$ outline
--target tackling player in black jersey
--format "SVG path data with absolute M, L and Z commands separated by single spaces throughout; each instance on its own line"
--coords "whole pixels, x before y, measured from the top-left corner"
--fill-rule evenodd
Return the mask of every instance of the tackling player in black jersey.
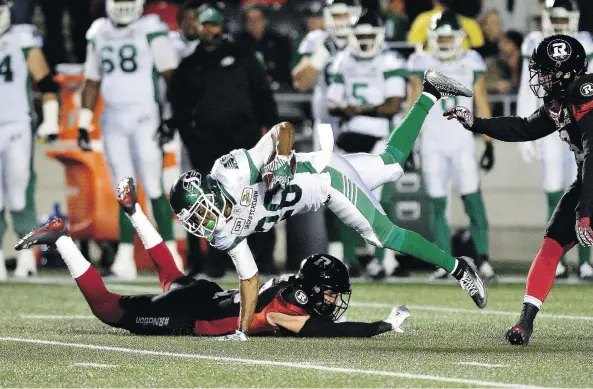
M 593 231 L 591 227 L 591 219 L 593 211 L 593 75 L 585 73 L 588 65 L 584 48 L 575 38 L 565 35 L 553 35 L 542 40 L 534 50 L 529 63 L 530 85 L 534 94 L 543 99 L 544 105 L 528 118 L 514 117 L 501 117 L 489 119 L 474 117 L 467 107 L 456 106 L 443 114 L 450 119 L 456 119 L 467 129 L 475 133 L 485 134 L 499 140 L 513 142 L 532 141 L 556 132 L 574 153 L 578 168 L 577 178 L 564 194 L 549 222 L 541 248 L 532 264 L 528 277 L 520 320 L 507 331 L 506 337 L 511 344 L 520 345 L 527 344 L 533 331 L 534 320 L 552 286 L 557 265 L 563 255 L 578 243 L 585 247 L 593 246 Z
M 82 255 L 68 234 L 64 221 L 58 217 L 24 237 L 15 247 L 18 251 L 40 243 L 56 246 L 94 314 L 99 320 L 113 327 L 126 329 L 135 334 L 151 335 L 226 335 L 230 339 L 247 340 L 246 334 L 238 330 L 241 298 L 239 290 L 224 290 L 214 282 L 195 279 L 184 275 L 177 269 L 170 251 L 137 202 L 132 178 L 125 178 L 118 187 L 118 201 L 130 219 L 155 265 L 164 293 L 145 295 L 119 295 L 108 291 L 98 273 Z M 287 275 L 271 279 L 260 287 L 258 300 L 253 321 L 249 329 L 249 334 L 291 334 L 304 337 L 369 337 L 390 331 L 403 332 L 400 327 L 410 314 L 405 306 L 395 307 L 385 320 L 370 323 L 352 322 L 337 322 L 348 307 L 351 291 L 350 280 L 346 266 L 336 258 L 323 254 L 317 254 L 303 260 L 298 274 Z

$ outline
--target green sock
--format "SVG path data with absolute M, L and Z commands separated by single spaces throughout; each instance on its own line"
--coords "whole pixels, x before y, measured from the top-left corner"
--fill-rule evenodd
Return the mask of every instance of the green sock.
M 25 209 L 21 211 L 11 212 L 14 230 L 19 237 L 21 238 L 39 227 L 37 222 L 33 214 L 25 208 Z
M 381 187 L 380 197 L 379 201 L 386 213 L 388 218 L 391 220 L 395 219 L 393 203 L 393 198 L 395 191 L 395 185 L 392 183 L 387 183 Z M 383 262 L 385 255 L 385 249 L 381 247 L 375 247 L 374 257 L 381 263 Z
M 356 254 L 356 251 L 360 236 L 354 229 L 342 223 L 339 228 L 340 240 L 343 245 L 343 257 L 344 263 L 353 264 L 358 262 Z
M 155 199 L 151 199 L 151 203 L 154 217 L 160 234 L 165 242 L 173 241 L 174 240 L 172 212 L 167 199 L 164 194 L 159 197 Z
M 4 210 L 1 210 L 0 213 L 0 250 L 1 248 L 3 243 L 3 239 L 6 229 L 5 213 Z
M 547 220 L 550 221 L 557 205 L 562 197 L 564 193 L 564 191 L 557 191 L 555 192 L 548 192 L 546 193 L 547 197 L 548 209 L 548 216 Z M 565 258 L 564 255 L 561 259 L 561 263 L 565 266 L 567 266 L 566 256 Z M 580 244 L 579 247 L 581 247 Z M 579 257 L 580 259 L 580 254 Z
M 446 214 L 447 197 L 431 198 L 430 217 L 431 228 L 433 235 L 433 239 L 436 245 L 437 246 L 446 253 L 451 253 L 451 233 Z
M 481 192 L 476 192 L 462 196 L 466 214 L 467 214 L 470 220 L 470 232 L 478 254 L 483 255 L 489 255 L 489 226 Z
M 579 244 L 578 247 L 579 267 L 583 264 L 585 263 L 589 263 L 590 259 L 591 248 L 584 247 Z
M 133 244 L 134 238 L 133 233 L 134 235 L 134 228 L 122 208 L 119 208 L 119 233 L 120 243 L 126 243 Z
M 402 167 L 411 151 L 423 125 L 424 121 L 432 107 L 435 103 L 432 99 L 422 93 L 417 101 L 400 124 L 391 134 L 388 140 L 387 150 L 380 155 L 385 164 L 399 163 Z

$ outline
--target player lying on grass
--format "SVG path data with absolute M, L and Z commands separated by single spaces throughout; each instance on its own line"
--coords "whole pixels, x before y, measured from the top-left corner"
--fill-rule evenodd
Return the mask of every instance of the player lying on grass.
M 584 247 L 593 247 L 593 230 L 591 224 L 593 213 L 593 75 L 587 73 L 587 56 L 581 43 L 575 38 L 565 35 L 552 35 L 542 40 L 533 51 L 529 64 L 530 85 L 534 94 L 543 99 L 544 105 L 527 118 L 517 117 L 503 117 L 488 119 L 475 117 L 467 107 L 458 106 L 446 111 L 444 115 L 457 120 L 467 129 L 475 133 L 485 134 L 501 141 L 520 142 L 537 140 L 556 132 L 572 151 L 578 166 L 578 176 L 561 198 L 549 222 L 541 247 L 534 260 L 529 271 L 520 320 L 506 332 L 507 341 L 515 345 L 523 345 L 528 343 L 532 334 L 535 318 L 552 287 L 557 266 L 562 257 L 579 242 Z
M 219 158 L 208 175 L 202 175 L 196 171 L 187 172 L 180 177 L 171 189 L 170 203 L 186 230 L 199 237 L 204 237 L 216 248 L 227 251 L 235 264 L 241 281 L 240 285 L 242 305 L 240 330 L 247 330 L 257 303 L 258 287 L 258 269 L 245 238 L 253 233 L 267 231 L 276 223 L 295 214 L 319 210 L 324 204 L 347 225 L 354 228 L 370 244 L 399 251 L 443 268 L 456 278 L 480 308 L 486 306 L 487 292 L 471 258 L 454 258 L 426 240 L 421 235 L 393 225 L 371 191 L 385 183 L 397 181 L 403 174 L 402 167 L 411 150 L 429 110 L 440 98 L 454 95 L 471 96 L 473 91 L 436 71 L 429 69 L 424 74 L 423 92 L 398 128 L 390 135 L 385 152 L 378 155 L 360 153 L 343 156 L 332 154 L 328 164 L 319 167 L 324 151 L 309 153 L 293 153 L 294 129 L 290 123 L 281 123 L 275 126 L 251 150 L 239 149 Z M 358 107 L 369 115 L 375 114 L 380 107 Z
M 15 247 L 18 251 L 39 243 L 56 246 L 94 314 L 99 320 L 113 327 L 125 329 L 137 334 L 150 335 L 221 335 L 234 333 L 239 327 L 240 296 L 238 290 L 224 290 L 214 282 L 195 279 L 184 275 L 177 269 L 172 255 L 165 243 L 137 203 L 132 178 L 125 178 L 118 187 L 118 200 L 139 235 L 155 266 L 163 290 L 161 294 L 123 296 L 109 292 L 97 272 L 83 256 L 69 236 L 63 219 L 55 219 L 24 237 Z M 259 288 L 259 297 L 253 321 L 249 329 L 250 334 L 261 333 L 268 334 L 277 332 L 307 337 L 369 337 L 390 331 L 403 332 L 400 327 L 411 314 L 404 306 L 394 308 L 387 319 L 371 323 L 347 322 L 340 323 L 336 322 L 348 307 L 351 291 L 350 281 L 347 269 L 341 261 L 328 255 L 316 254 L 304 260 L 298 274 L 286 275 L 272 279 Z

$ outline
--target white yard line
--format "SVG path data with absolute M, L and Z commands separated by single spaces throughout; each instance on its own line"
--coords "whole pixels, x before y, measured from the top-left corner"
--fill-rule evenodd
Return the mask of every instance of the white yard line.
M 69 367 L 85 367 L 104 368 L 113 368 L 117 367 L 117 365 L 103 364 L 95 363 L 91 363 L 81 362 L 79 363 L 74 363 Z
M 95 350 L 127 353 L 141 355 L 147 355 L 165 357 L 208 360 L 233 363 L 242 363 L 255 365 L 272 366 L 299 369 L 325 371 L 339 373 L 394 377 L 409 379 L 472 385 L 480 387 L 528 388 L 534 388 L 537 386 L 532 386 L 500 382 L 487 381 L 430 375 L 376 370 L 369 370 L 323 366 L 314 364 L 291 362 L 284 362 L 265 360 L 224 357 L 219 357 L 207 355 L 166 352 L 127 348 L 63 342 L 38 339 L 30 339 L 7 337 L 0 337 L 0 341 L 49 345 Z
M 95 319 L 95 316 L 91 315 L 51 315 L 31 314 L 21 314 L 20 317 L 24 319 L 50 320 L 61 320 L 82 319 Z
M 478 367 L 497 368 L 508 367 L 508 365 L 500 364 L 492 364 L 476 362 L 458 362 L 453 364 L 459 365 L 474 366 Z
M 416 305 L 406 305 L 410 310 L 443 312 L 450 313 L 465 313 L 485 315 L 514 316 L 518 317 L 520 312 L 518 311 L 504 311 L 484 309 L 485 310 L 475 309 L 456 308 L 446 307 L 430 306 Z M 545 318 L 568 320 L 576 320 L 593 321 L 593 316 L 573 315 L 539 313 L 538 318 L 544 317 Z M 349 306 L 365 308 L 392 308 L 397 305 L 395 304 L 364 302 L 351 302 Z

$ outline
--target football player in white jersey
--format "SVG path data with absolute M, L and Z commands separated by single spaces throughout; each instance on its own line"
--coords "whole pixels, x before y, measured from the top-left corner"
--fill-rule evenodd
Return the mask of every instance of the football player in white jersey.
M 447 109 L 458 104 L 462 101 L 469 105 L 474 105 L 481 117 L 491 117 L 484 81 L 485 64 L 481 56 L 474 50 L 464 51 L 462 44 L 465 34 L 455 13 L 447 9 L 432 16 L 428 37 L 428 52 L 416 52 L 409 59 L 410 82 L 411 86 L 410 101 L 414 101 L 421 92 L 421 77 L 426 68 L 434 68 L 451 75 L 466 85 L 473 85 L 474 99 L 466 97 L 457 97 L 447 100 L 443 100 L 438 108 L 431 111 L 426 120 L 420 138 L 422 171 L 431 201 L 431 227 L 436 245 L 446 252 L 451 253 L 451 234 L 446 211 L 451 182 L 455 183 L 457 192 L 461 195 L 466 213 L 470 221 L 470 231 L 479 256 L 476 262 L 484 279 L 492 279 L 495 275 L 489 261 L 489 234 L 487 217 L 480 189 L 480 167 L 476 158 L 475 140 L 473 134 L 469 133 L 457 122 L 442 122 L 442 113 Z M 485 152 L 480 162 L 482 168 L 488 172 L 493 164 L 493 148 L 491 139 L 487 138 Z M 449 276 L 441 268 L 431 276 L 436 279 Z
M 177 252 L 173 234 L 172 217 L 162 185 L 163 171 L 163 155 L 159 142 L 159 132 L 168 132 L 167 124 L 170 120 L 171 113 L 167 103 L 162 101 L 159 86 L 162 76 L 167 83 L 178 63 L 177 56 L 169 38 L 167 25 L 156 15 L 143 15 L 144 0 L 106 0 L 107 18 L 100 18 L 94 22 L 87 33 L 87 57 L 85 65 L 85 83 L 82 95 L 82 107 L 79 118 L 79 146 L 84 150 L 91 150 L 88 133 L 97 99 L 100 92 L 105 104 L 101 119 L 101 125 L 105 156 L 110 168 L 114 185 L 127 176 L 138 177 L 151 204 L 153 212 L 159 231 L 175 256 L 178 267 L 182 268 L 182 261 Z M 120 211 L 119 219 L 120 233 L 120 246 L 111 270 L 117 277 L 132 279 L 136 277 L 136 268 L 133 256 L 133 227 Z
M 227 251 L 235 264 L 240 279 L 241 301 L 240 331 L 247 331 L 253 318 L 258 292 L 258 269 L 245 238 L 253 233 L 268 231 L 274 224 L 295 214 L 318 210 L 325 205 L 348 226 L 352 227 L 370 244 L 399 251 L 444 268 L 456 278 L 481 309 L 486 305 L 487 291 L 472 260 L 464 257 L 455 259 L 416 233 L 395 226 L 388 218 L 371 191 L 387 182 L 397 181 L 403 174 L 402 167 L 411 150 L 429 110 L 440 98 L 457 95 L 472 96 L 472 91 L 435 70 L 428 70 L 425 74 L 422 94 L 397 129 L 391 133 L 384 151 L 380 154 L 359 153 L 342 156 L 334 153 L 327 164 L 327 150 L 309 153 L 293 153 L 294 129 L 288 122 L 275 125 L 251 150 L 235 150 L 216 161 L 209 175 L 203 176 L 198 171 L 191 171 L 182 175 L 171 189 L 170 198 L 171 206 L 186 230 L 197 236 L 206 238 L 214 247 Z M 377 112 L 379 108 L 366 105 L 366 109 Z M 237 333 L 235 339 L 243 339 L 245 334 Z
M 339 53 L 333 63 L 331 72 L 333 76 L 327 94 L 329 112 L 340 119 L 341 128 L 336 143 L 339 148 L 347 153 L 364 152 L 370 153 L 385 146 L 384 142 L 394 128 L 393 117 L 399 110 L 406 93 L 406 78 L 407 73 L 405 60 L 395 52 L 385 49 L 385 29 L 381 17 L 377 12 L 366 10 L 353 28 L 348 47 Z M 341 227 L 344 261 L 351 266 L 356 266 L 357 260 L 356 255 L 357 233 L 353 229 Z M 386 275 L 382 265 L 383 253 L 380 249 L 375 258 L 367 268 L 369 275 L 374 278 L 381 278 Z M 382 192 L 380 187 L 374 193 L 377 198 L 381 199 Z
M 517 102 L 517 115 L 521 117 L 527 117 L 542 105 L 543 100 L 536 97 L 532 92 L 529 85 L 529 60 L 537 44 L 546 37 L 555 34 L 563 34 L 574 36 L 582 44 L 585 49 L 589 63 L 589 72 L 593 71 L 593 42 L 589 33 L 584 31 L 578 32 L 578 25 L 580 14 L 576 2 L 572 0 L 547 0 L 545 8 L 542 12 L 542 31 L 535 31 L 528 34 L 522 45 L 523 67 Z M 542 171 L 542 184 L 547 197 L 548 210 L 547 219 L 551 217 L 566 187 L 573 182 L 577 172 L 577 166 L 572 152 L 557 134 L 553 134 L 534 142 L 519 143 L 519 149 L 524 162 L 531 163 L 536 157 L 540 159 Z M 578 274 L 581 279 L 593 280 L 593 268 L 590 262 L 590 248 L 579 246 L 578 251 L 579 261 Z M 556 268 L 556 278 L 568 278 L 568 270 L 565 257 Z
M 33 193 L 28 193 L 28 186 L 32 177 L 33 126 L 36 118 L 32 100 L 31 81 L 36 82 L 42 94 L 43 114 L 43 121 L 38 129 L 38 135 L 42 137 L 58 134 L 58 105 L 57 98 L 58 86 L 54 81 L 41 48 L 42 42 L 33 25 L 11 25 L 11 3 L 6 0 L 0 0 L 0 179 L 3 184 L 0 188 L 0 281 L 7 278 L 4 258 L 1 248 L 2 239 L 6 228 L 4 210 L 8 209 L 11 213 L 14 230 L 19 237 L 26 235 L 26 230 L 37 225 L 34 208 L 30 210 Z M 26 277 L 36 274 L 36 263 L 32 249 L 19 254 L 15 277 Z
M 177 22 L 181 31 L 170 31 L 170 37 L 178 56 L 179 61 L 193 53 L 199 42 L 198 23 L 198 10 L 197 1 L 191 0 L 181 6 L 178 12 Z

